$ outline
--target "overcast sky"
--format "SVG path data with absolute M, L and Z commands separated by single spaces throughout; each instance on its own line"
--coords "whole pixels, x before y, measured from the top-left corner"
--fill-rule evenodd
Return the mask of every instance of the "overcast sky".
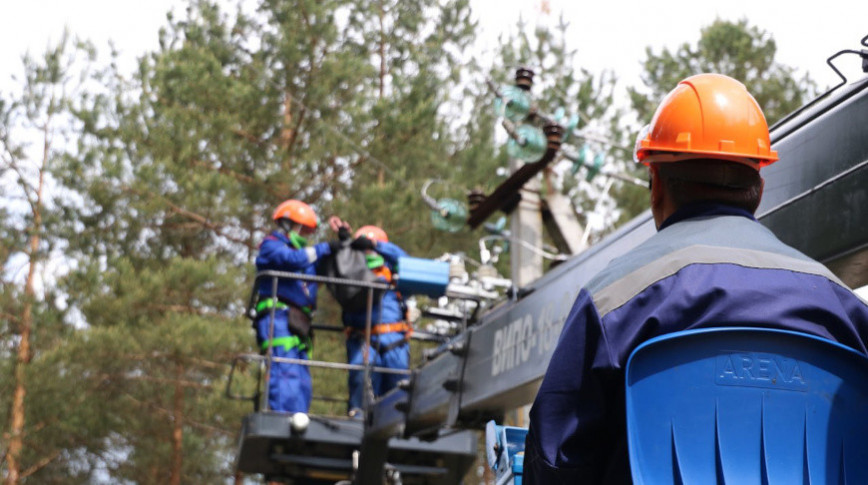
M 770 33 L 777 40 L 779 61 L 807 72 L 824 87 L 837 83 L 837 78 L 825 64 L 826 58 L 841 49 L 860 49 L 859 40 L 868 34 L 868 0 L 829 0 L 822 2 L 799 2 L 791 0 L 729 0 L 722 2 L 695 0 L 594 0 L 585 2 L 572 0 L 470 0 L 481 27 L 480 49 L 493 48 L 498 34 L 513 30 L 520 13 L 528 23 L 547 22 L 554 23 L 561 12 L 570 24 L 569 43 L 578 50 L 576 62 L 596 73 L 605 68 L 615 70 L 624 85 L 638 84 L 641 60 L 648 45 L 657 52 L 664 46 L 672 48 L 683 42 L 695 43 L 699 36 L 699 30 L 717 18 L 732 20 L 746 18 L 752 24 Z M 107 42 L 111 38 L 132 67 L 134 57 L 157 47 L 157 29 L 165 23 L 165 13 L 173 8 L 181 12 L 186 2 L 182 0 L 0 0 L 0 90 L 10 91 L 10 73 L 20 71 L 20 57 L 26 50 L 39 55 L 50 42 L 56 42 L 65 25 L 74 33 L 94 41 L 101 52 L 107 53 Z M 840 65 L 858 73 L 856 56 L 840 58 Z
M 868 34 L 868 0 L 828 0 L 821 2 L 802 2 L 791 0 L 737 0 L 715 1 L 688 0 L 470 0 L 481 30 L 477 48 L 482 52 L 493 49 L 498 35 L 513 31 L 520 14 L 531 25 L 541 22 L 554 24 L 561 12 L 570 24 L 568 39 L 571 48 L 577 49 L 576 63 L 594 72 L 610 69 L 616 72 L 622 86 L 639 84 L 640 63 L 648 46 L 658 53 L 662 47 L 674 48 L 684 42 L 696 43 L 700 29 L 718 18 L 735 21 L 743 18 L 773 36 L 778 46 L 778 61 L 808 73 L 823 88 L 837 84 L 838 78 L 826 65 L 826 58 L 842 49 L 861 49 L 859 41 Z M 8 92 L 17 86 L 9 77 L 21 71 L 21 56 L 27 51 L 39 56 L 47 46 L 57 42 L 65 25 L 74 34 L 92 40 L 103 55 L 107 55 L 109 39 L 113 40 L 122 55 L 122 68 L 133 69 L 135 57 L 156 48 L 158 28 L 166 24 L 165 13 L 173 8 L 182 14 L 185 0 L 0 0 L 0 91 Z M 843 56 L 836 64 L 853 78 L 861 75 L 857 56 Z

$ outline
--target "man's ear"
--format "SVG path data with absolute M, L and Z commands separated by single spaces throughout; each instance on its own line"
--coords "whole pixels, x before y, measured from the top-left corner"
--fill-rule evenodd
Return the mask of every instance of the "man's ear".
M 649 165 L 650 189 L 650 205 L 652 209 L 659 208 L 663 202 L 664 188 L 658 173 L 658 167 L 653 164 Z
M 664 185 L 659 175 L 657 166 L 652 163 L 649 167 L 650 187 L 651 191 L 650 196 L 650 207 L 655 223 L 656 229 L 660 227 L 666 216 L 665 211 L 666 197 Z
M 755 213 L 761 203 L 764 192 L 764 186 L 765 182 L 764 178 L 760 177 L 761 182 L 760 185 L 759 196 L 757 200 L 757 205 L 754 209 L 754 213 Z

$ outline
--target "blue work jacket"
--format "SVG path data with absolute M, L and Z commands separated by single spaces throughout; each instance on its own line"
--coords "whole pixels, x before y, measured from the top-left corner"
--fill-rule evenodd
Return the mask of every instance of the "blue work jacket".
M 658 233 L 627 254 L 614 260 L 581 290 L 567 318 L 532 409 L 524 459 L 524 484 L 631 483 L 626 434 L 624 371 L 629 354 L 642 342 L 663 334 L 704 327 L 750 326 L 791 330 L 828 338 L 865 353 L 868 340 L 868 307 L 825 267 L 780 241 L 748 212 L 723 205 L 703 203 L 681 209 L 665 221 Z
M 372 323 L 392 323 L 404 321 L 404 306 L 400 297 L 394 290 L 389 290 L 383 296 L 381 306 L 375 300 L 372 311 Z M 385 264 L 394 276 L 398 270 L 398 258 L 407 255 L 405 251 L 394 243 L 386 242 L 378 242 L 374 250 L 383 257 Z M 364 330 L 366 322 L 366 311 L 360 312 L 344 312 L 342 316 L 343 325 Z
M 279 231 L 274 231 L 264 239 L 259 248 L 259 252 L 256 258 L 256 265 L 257 271 L 269 270 L 287 272 L 296 272 L 312 275 L 316 275 L 316 263 L 321 257 L 331 254 L 328 242 L 322 242 L 312 246 L 298 249 L 293 247 L 288 237 Z M 286 303 L 290 303 L 301 308 L 306 308 L 312 310 L 316 307 L 317 283 L 291 279 L 279 279 L 277 292 L 278 298 Z M 272 278 L 261 278 L 258 283 L 259 294 L 263 297 L 270 297 L 272 293 Z

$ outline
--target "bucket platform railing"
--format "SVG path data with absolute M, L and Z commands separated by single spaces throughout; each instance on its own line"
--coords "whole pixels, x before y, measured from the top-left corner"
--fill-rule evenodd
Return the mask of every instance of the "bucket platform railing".
M 381 300 L 383 292 L 393 288 L 391 284 L 383 282 L 368 282 L 342 278 L 303 274 L 290 272 L 268 271 L 262 271 L 257 274 L 248 302 L 246 316 L 252 320 L 257 319 L 256 302 L 260 298 L 259 289 L 259 282 L 263 279 L 269 279 L 271 283 L 271 292 L 269 297 L 276 299 L 279 279 L 301 280 L 307 282 L 353 286 L 366 289 L 367 297 L 366 304 L 365 341 L 363 360 L 364 365 L 359 365 L 331 362 L 312 359 L 294 359 L 277 357 L 273 356 L 272 346 L 266 347 L 265 362 L 266 371 L 264 381 L 268 383 L 273 361 L 316 367 L 347 370 L 364 370 L 364 388 L 363 410 L 366 416 L 373 395 L 370 382 L 371 373 L 376 372 L 409 375 L 410 370 L 394 369 L 372 366 L 369 354 L 373 321 L 373 313 L 375 292 L 379 294 Z M 269 318 L 269 342 L 273 340 L 276 306 L 271 306 Z M 268 412 L 269 388 L 266 384 L 263 398 L 264 410 Z M 336 330 L 342 328 L 335 326 Z
M 363 365 L 312 359 L 296 359 L 273 356 L 272 346 L 266 346 L 262 354 L 241 354 L 234 359 L 225 394 L 231 399 L 252 401 L 254 412 L 243 419 L 236 462 L 236 469 L 241 473 L 261 474 L 269 481 L 323 485 L 354 480 L 358 467 L 358 457 L 374 400 L 371 377 L 374 372 L 411 376 L 412 370 L 387 368 L 374 365 L 370 355 L 372 328 L 377 324 L 373 311 L 384 292 L 394 288 L 392 284 L 280 271 L 262 271 L 257 274 L 244 314 L 252 320 L 263 315 L 256 311 L 261 281 L 270 281 L 270 298 L 276 298 L 279 280 L 287 279 L 326 284 L 349 285 L 365 289 L 367 294 Z M 345 417 L 289 414 L 269 409 L 269 378 L 274 362 L 284 362 L 312 367 L 347 371 L 364 371 L 363 420 Z M 390 439 L 388 446 L 388 461 L 383 478 L 389 483 L 445 485 L 456 481 L 456 470 L 465 470 L 474 462 L 476 450 L 475 435 L 461 433 L 431 442 L 424 442 L 417 439 Z M 240 373 L 254 369 L 252 377 L 254 392 L 238 392 Z M 344 332 L 344 326 L 313 323 L 312 330 Z M 441 341 L 440 336 L 414 330 L 413 340 Z M 269 308 L 269 341 L 273 339 L 276 307 Z

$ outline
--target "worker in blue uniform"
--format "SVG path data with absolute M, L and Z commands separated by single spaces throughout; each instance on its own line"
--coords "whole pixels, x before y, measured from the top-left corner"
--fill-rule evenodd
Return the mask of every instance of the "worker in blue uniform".
M 767 124 L 759 106 L 741 83 L 723 75 L 703 74 L 685 79 L 662 101 L 646 131 L 637 140 L 635 160 L 649 166 L 651 190 L 650 206 L 658 232 L 631 252 L 614 260 L 581 290 L 567 318 L 540 389 L 532 406 L 524 460 L 525 484 L 631 483 L 625 420 L 624 370 L 629 355 L 640 343 L 662 334 L 704 327 L 752 326 L 792 330 L 827 338 L 865 353 L 868 340 L 868 306 L 824 266 L 780 241 L 754 218 L 764 188 L 759 169 L 778 160 L 777 153 L 771 149 Z
M 396 290 L 387 290 L 379 302 L 374 302 L 371 317 L 371 346 L 367 349 L 365 342 L 366 311 L 343 311 L 342 320 L 347 332 L 346 344 L 348 363 L 358 365 L 364 365 L 366 353 L 373 366 L 394 369 L 409 369 L 409 341 L 412 330 L 406 319 L 406 309 L 402 296 Z M 397 271 L 398 259 L 407 253 L 397 245 L 389 241 L 386 232 L 377 226 L 366 225 L 357 230 L 350 245 L 353 249 L 365 251 L 368 267 L 380 281 L 391 283 Z M 360 413 L 363 408 L 364 370 L 350 370 L 348 378 L 349 397 L 348 402 L 348 414 L 352 417 L 361 417 Z M 407 376 L 399 374 L 373 372 L 370 378 L 374 397 L 380 396 L 397 386 L 398 382 Z
M 273 357 L 306 360 L 311 349 L 311 317 L 316 307 L 317 283 L 293 279 L 279 279 L 276 297 L 273 293 L 273 279 L 264 277 L 258 281 L 258 301 L 255 307 L 257 314 L 254 324 L 258 345 L 264 354 L 270 349 Z M 318 219 L 312 208 L 306 203 L 291 199 L 280 204 L 273 213 L 273 220 L 279 229 L 266 236 L 260 246 L 256 261 L 257 271 L 269 270 L 314 275 L 316 262 L 339 247 L 339 241 L 323 242 L 310 246 L 307 240 L 318 227 Z M 309 411 L 312 388 L 309 370 L 306 365 L 273 360 L 268 385 L 268 406 L 270 410 L 291 413 Z

